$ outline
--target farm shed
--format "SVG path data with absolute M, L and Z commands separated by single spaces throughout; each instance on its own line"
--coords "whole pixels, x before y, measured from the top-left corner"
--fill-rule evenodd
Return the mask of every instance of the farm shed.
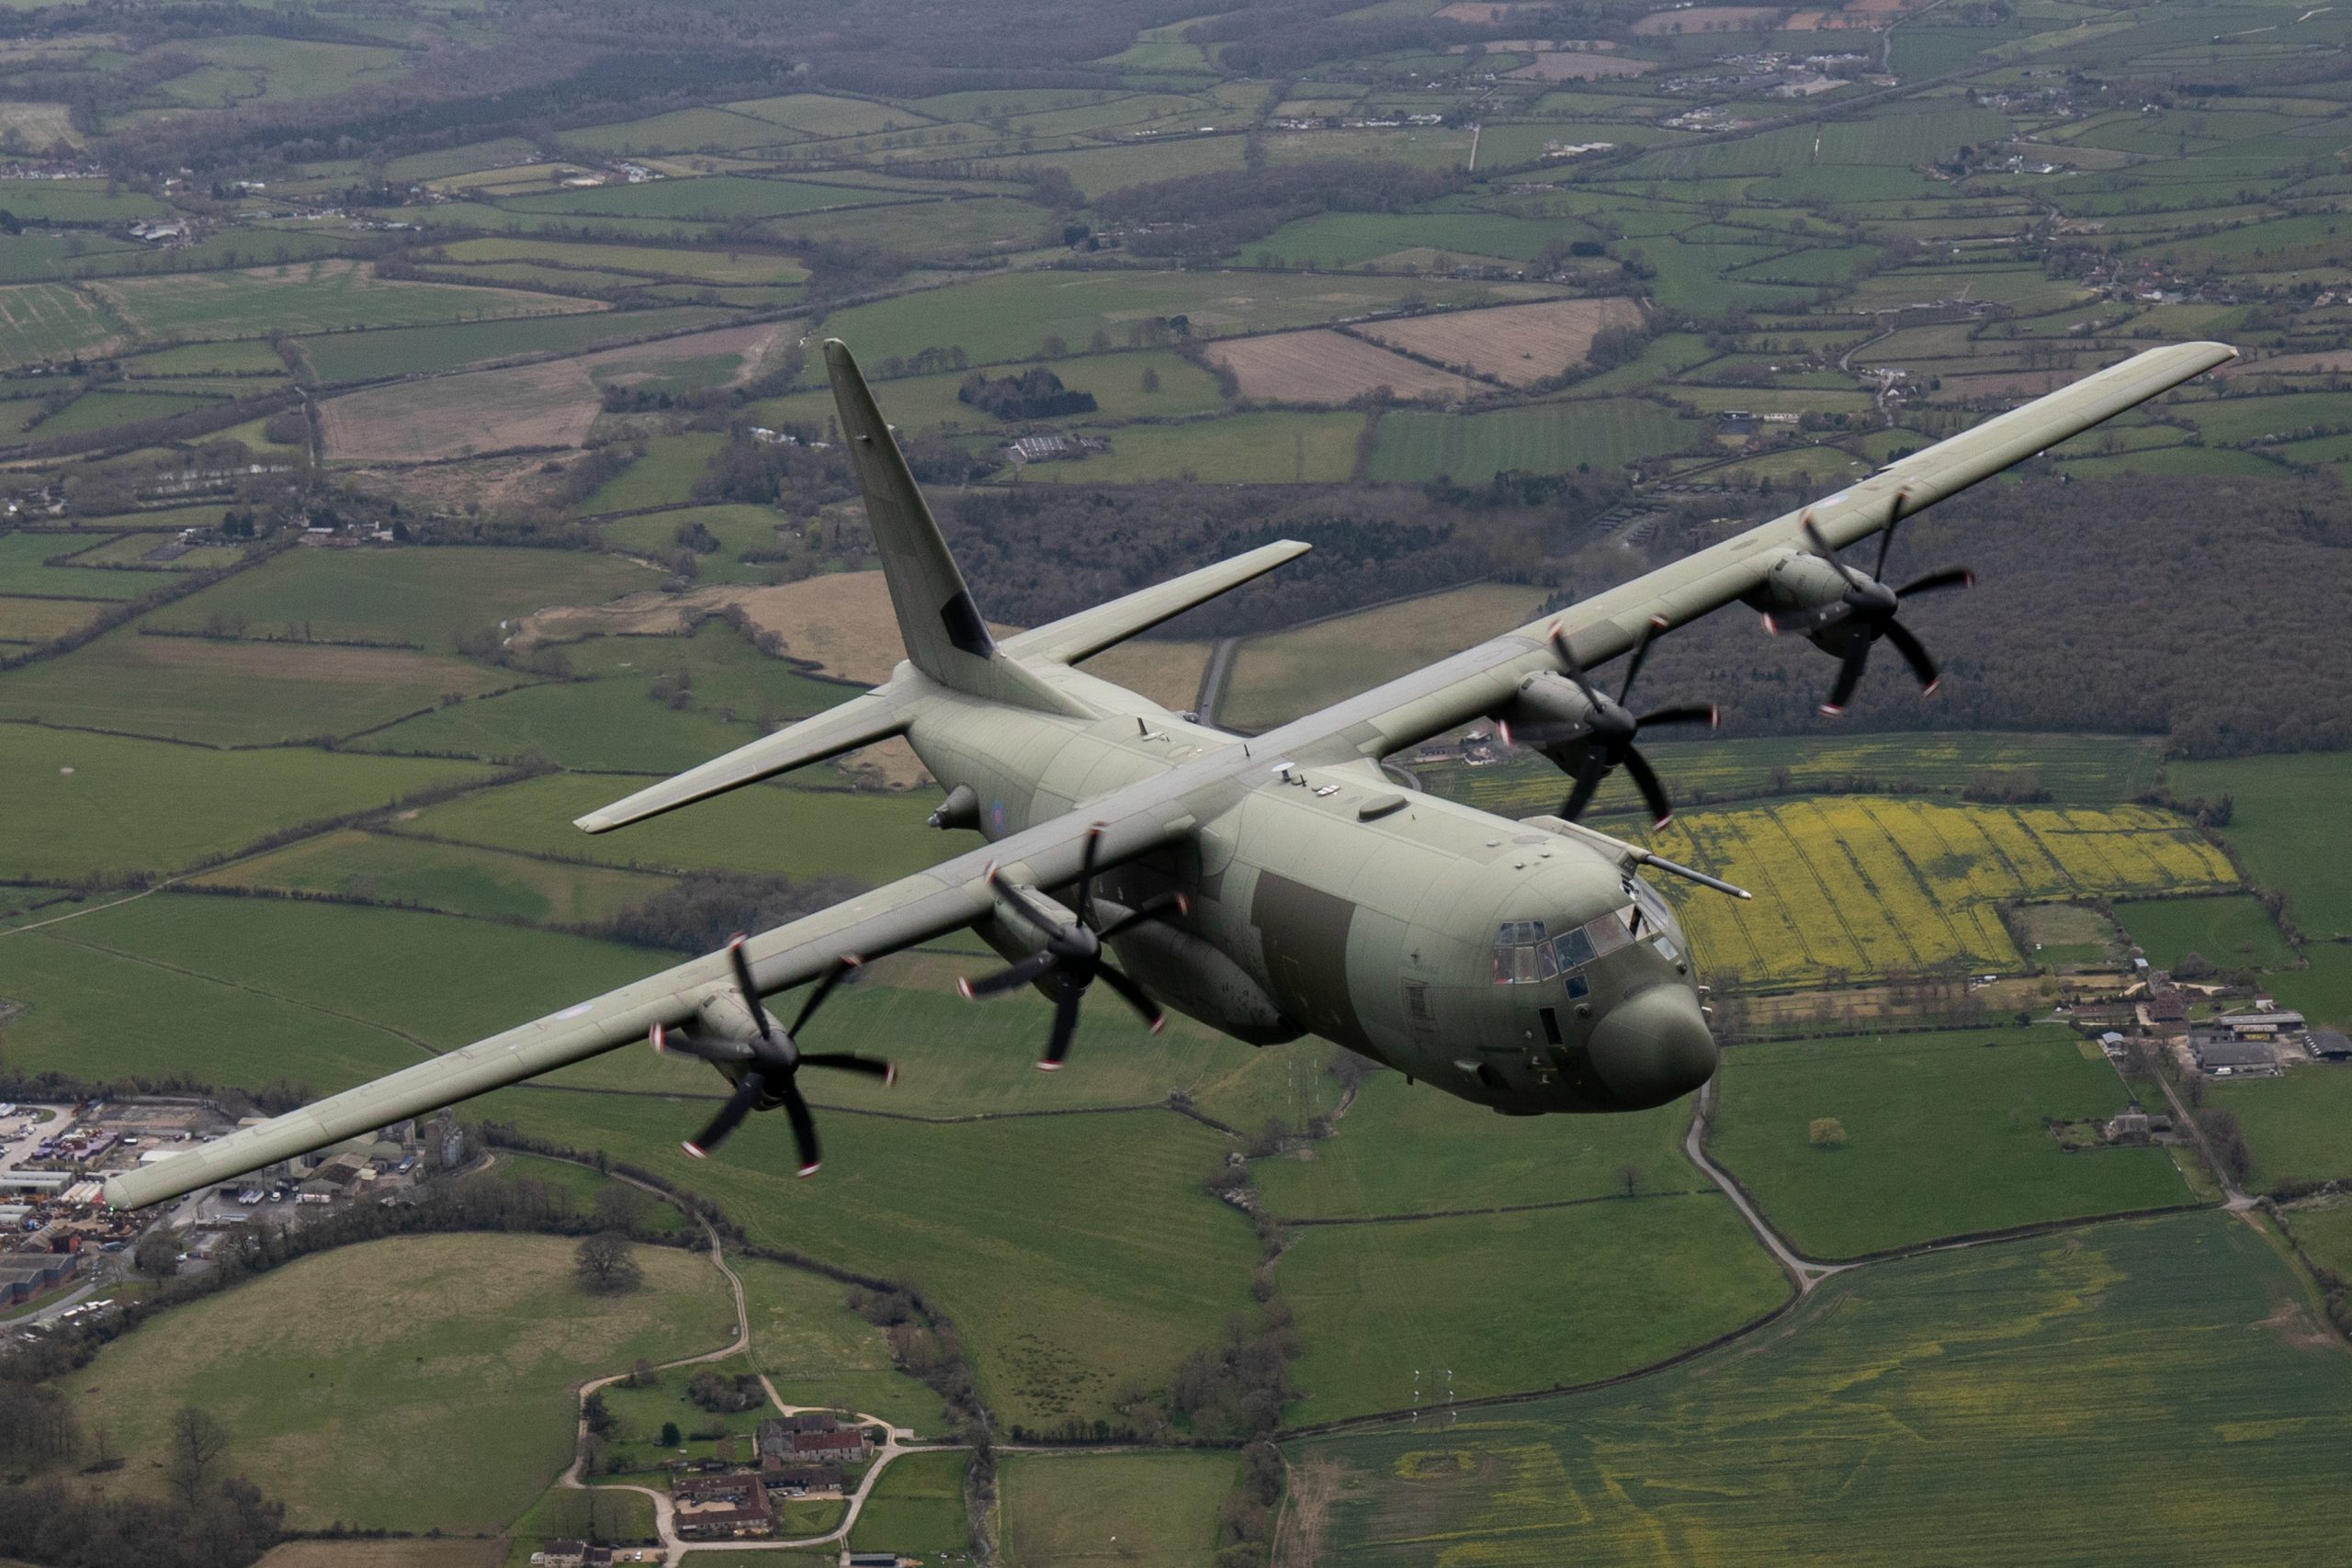
M 2277 1063 L 2268 1045 L 2256 1041 L 2243 1041 L 2213 1036 L 2199 1036 L 2192 1041 L 2192 1049 L 2200 1068 L 2209 1073 L 2226 1071 L 2235 1074 L 2276 1071 Z
M 2352 1059 L 2352 1040 L 2342 1032 L 2325 1028 L 2315 1028 L 2310 1033 L 2310 1049 L 2312 1055 L 2328 1060 L 2340 1060 Z

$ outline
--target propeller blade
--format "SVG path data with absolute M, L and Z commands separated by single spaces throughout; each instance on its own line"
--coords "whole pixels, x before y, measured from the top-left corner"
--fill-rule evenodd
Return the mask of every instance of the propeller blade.
M 1851 612 L 1851 605 L 1842 599 L 1828 604 L 1787 612 L 1768 613 L 1765 617 L 1767 631 L 1776 635 L 1784 633 L 1801 635 L 1814 631 L 1846 618 Z
M 1139 986 L 1114 966 L 1106 964 L 1098 972 L 1098 977 L 1126 1001 L 1145 1021 L 1153 1033 L 1158 1033 L 1165 1027 L 1166 1015 Z
M 1587 749 L 1580 761 L 1575 784 L 1562 808 L 1561 815 L 1565 820 L 1575 821 L 1589 804 L 1606 773 L 1609 764 L 1608 759 L 1598 746 Z
M 1858 634 L 1848 643 L 1839 671 L 1830 695 L 1819 707 L 1825 716 L 1838 716 L 1845 712 L 1861 676 L 1874 638 Z
M 1651 810 L 1656 827 L 1663 827 L 1672 817 L 1672 807 L 1655 772 L 1637 750 L 1628 747 L 1623 758 L 1623 765 L 1635 784 Z
M 895 1084 L 896 1066 L 885 1059 L 851 1053 L 818 1053 L 802 1055 L 799 1065 L 854 1072 L 880 1079 L 887 1085 Z
M 1046 1052 L 1037 1064 L 1040 1070 L 1057 1070 L 1063 1065 L 1073 1038 L 1084 987 L 1066 973 L 1060 978 L 1057 995 L 1055 1015 Z
M 753 1021 L 763 1042 L 773 1043 L 772 1031 L 763 999 L 756 987 L 752 970 L 744 952 L 745 937 L 739 935 L 730 940 L 728 949 L 730 963 L 742 999 Z
M 1569 640 L 1561 626 L 1556 621 L 1551 629 L 1549 640 L 1573 682 L 1590 705 L 1597 707 L 1600 700 L 1575 653 Z
M 740 1042 L 721 1037 L 703 1037 L 683 1030 L 672 1031 L 656 1022 L 650 1032 L 650 1041 L 656 1052 L 683 1055 L 711 1062 L 740 1061 L 752 1058 L 754 1054 L 749 1046 Z
M 694 1157 L 701 1158 L 715 1151 L 749 1113 L 764 1091 L 764 1078 L 760 1072 L 754 1070 L 745 1074 L 729 1099 L 701 1133 L 683 1145 L 684 1151 Z
M 1617 700 L 1621 707 L 1629 696 L 1631 688 L 1644 663 L 1648 649 L 1661 624 L 1656 617 L 1645 624 L 1634 649 L 1624 675 Z
M 1077 897 L 1076 914 L 1080 923 L 1090 927 L 1093 925 L 1092 889 L 1101 841 L 1104 831 L 1103 826 L 1098 823 L 1089 828 L 1084 840 Z
M 1801 515 L 1801 528 L 1814 551 L 1831 565 L 1850 586 L 1860 587 L 1862 580 L 1839 558 L 1817 528 L 1809 509 Z
M 1100 939 L 1106 942 L 1120 933 L 1144 921 L 1182 917 L 1190 911 L 1185 895 L 1176 892 L 1165 892 L 1153 897 L 1105 928 L 1099 933 Z
M 844 955 L 831 965 L 811 992 L 786 1032 L 796 1039 L 832 990 L 862 964 L 862 960 L 854 955 Z
M 1039 953 L 1021 960 L 997 974 L 978 979 L 959 978 L 956 984 L 959 993 L 969 999 L 1003 993 L 1031 983 L 1056 966 L 1057 959 L 1049 953 Z
M 1899 520 L 1899 514 L 1891 513 L 1889 521 L 1882 532 L 1881 542 L 1873 571 L 1871 575 L 1883 581 L 1892 545 Z
M 1637 728 L 1644 728 L 1660 725 L 1704 723 L 1713 728 L 1718 726 L 1720 721 L 1719 710 L 1713 704 L 1673 705 L 1639 716 L 1636 721 Z
M 1925 694 L 1932 694 L 1939 682 L 1939 672 L 1934 660 L 1915 635 L 1897 622 L 1889 622 L 1883 634 L 1904 658 L 1921 684 Z
M 794 1078 L 786 1077 L 781 1097 L 795 1136 L 799 1162 L 796 1174 L 804 1178 L 813 1175 L 820 1167 L 820 1150 L 812 1114 Z
M 1926 575 L 1896 590 L 1897 598 L 1957 587 L 1973 587 L 1975 580 L 1973 571 L 1964 568 L 1948 568 Z

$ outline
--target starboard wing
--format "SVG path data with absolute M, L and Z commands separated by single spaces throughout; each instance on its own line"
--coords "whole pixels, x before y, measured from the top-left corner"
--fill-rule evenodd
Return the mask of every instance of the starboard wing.
M 1460 654 L 1283 728 L 1300 760 L 1332 761 L 1351 755 L 1382 757 L 1503 708 L 1527 674 L 1557 667 L 1546 638 L 1555 623 L 1564 628 L 1587 668 L 1630 649 L 1655 619 L 1670 627 L 1688 623 L 1754 592 L 1786 551 L 1806 549 L 1801 520 L 1808 514 L 1829 543 L 1841 548 L 1881 530 L 1899 509 L 1907 517 L 2235 357 L 2236 350 L 2224 344 L 2200 341 L 2148 350 L 1888 466 L 1861 482 Z
M 238 1132 L 186 1154 L 110 1179 L 104 1192 L 116 1208 L 141 1208 L 338 1143 L 364 1133 L 563 1067 L 644 1038 L 654 1025 L 682 1025 L 716 994 L 734 990 L 729 958 L 724 952 L 704 955 L 611 992 Z M 1189 830 L 1193 818 L 1175 812 L 1135 812 L 1107 822 L 1094 813 L 1080 810 L 751 938 L 745 946 L 758 990 L 768 995 L 817 977 L 842 956 L 873 959 L 974 923 L 994 908 L 986 874 L 996 863 L 1016 881 L 1048 887 L 1077 876 L 1088 832 L 1099 823 L 1104 829 L 1098 863 L 1108 866 L 1146 854 Z

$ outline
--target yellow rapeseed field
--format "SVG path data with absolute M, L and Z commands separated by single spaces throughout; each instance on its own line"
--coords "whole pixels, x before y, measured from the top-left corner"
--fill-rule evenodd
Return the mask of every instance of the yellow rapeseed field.
M 1752 807 L 1686 813 L 1651 840 L 1656 851 L 1752 889 L 1757 899 L 1745 905 L 1664 879 L 1690 934 L 1702 972 L 1764 987 L 1871 978 L 1900 971 L 2019 971 L 2027 967 L 1996 915 L 1998 901 L 2227 889 L 2238 881 L 2225 856 L 2172 815 L 2137 805 L 2101 809 L 1956 806 L 1872 796 L 1803 798 Z

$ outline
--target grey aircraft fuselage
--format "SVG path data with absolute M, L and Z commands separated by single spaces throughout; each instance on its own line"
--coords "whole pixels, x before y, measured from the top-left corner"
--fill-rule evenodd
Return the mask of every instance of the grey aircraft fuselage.
M 1622 1111 L 1658 1106 L 1704 1085 L 1718 1060 L 1692 979 L 1686 939 L 1665 899 L 1583 840 L 1393 785 L 1369 762 L 1304 768 L 1269 752 L 1253 784 L 1225 778 L 1186 801 L 1200 824 L 1186 844 L 1104 872 L 1097 897 L 1130 907 L 1164 889 L 1182 892 L 1189 910 L 1179 922 L 1140 924 L 1114 942 L 1121 964 L 1161 1003 L 1247 1042 L 1274 1044 L 1309 1032 L 1505 1114 Z M 1056 682 L 1106 717 L 1015 710 L 944 691 L 922 705 L 905 737 L 943 787 L 967 785 L 977 797 L 978 828 L 992 840 L 1083 808 L 1083 803 L 1235 743 L 1232 736 L 1191 723 L 1122 688 L 1069 671 Z M 998 919 L 978 929 L 1009 959 L 1035 950 L 1023 927 Z

